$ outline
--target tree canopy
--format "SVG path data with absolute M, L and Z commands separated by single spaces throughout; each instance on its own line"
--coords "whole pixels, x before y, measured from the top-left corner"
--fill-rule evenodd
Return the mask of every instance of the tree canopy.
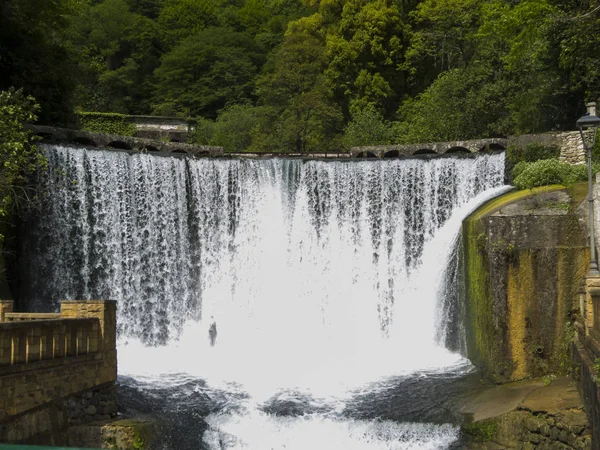
M 196 119 L 203 126 L 193 136 L 202 143 L 221 143 L 232 150 L 302 151 L 346 147 L 355 143 L 410 142 L 478 138 L 573 128 L 574 119 L 582 113 L 584 103 L 600 96 L 599 54 L 600 10 L 595 2 L 541 0 L 243 0 L 0 0 L 0 89 L 16 86 L 38 99 L 40 122 L 68 125 L 75 110 L 145 114 L 164 114 Z

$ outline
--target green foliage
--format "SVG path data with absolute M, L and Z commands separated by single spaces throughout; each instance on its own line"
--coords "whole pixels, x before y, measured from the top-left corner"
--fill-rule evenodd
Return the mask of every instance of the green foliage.
M 561 184 L 566 186 L 570 186 L 578 182 L 587 180 L 587 169 L 585 165 L 571 165 L 567 163 L 563 163 L 556 159 L 543 159 L 531 163 L 525 162 L 521 162 L 515 166 L 513 172 L 515 176 L 513 183 L 518 189 L 530 189 L 534 187 L 555 184 Z M 600 167 L 594 167 L 594 171 L 598 171 Z
M 136 436 L 132 444 L 132 448 L 135 450 L 142 450 L 145 448 L 145 444 L 143 439 L 142 439 L 140 435 Z
M 474 0 L 76 0 L 33 1 L 3 0 L 0 10 L 0 89 L 20 85 L 40 103 L 40 121 L 55 124 L 70 124 L 74 110 L 201 117 L 237 135 L 227 145 L 232 148 L 300 151 L 361 144 L 394 142 L 409 143 L 493 137 L 573 128 L 573 121 L 582 114 L 584 102 L 600 97 L 599 57 L 596 50 L 600 45 L 600 17 L 589 2 Z M 208 133 L 209 123 L 205 122 L 203 142 L 228 139 Z M 534 160 L 528 155 L 516 156 L 513 162 L 508 164 Z M 542 151 L 533 151 L 537 160 L 551 157 Z M 248 105 L 237 111 L 233 105 Z
M 73 58 L 64 42 L 64 36 L 67 23 L 66 18 L 69 14 L 76 13 L 78 1 L 72 0 L 34 1 L 4 0 L 0 2 L 0 90 L 6 90 L 13 86 L 24 88 L 23 93 L 34 96 L 41 107 L 37 113 L 40 123 L 49 123 L 67 125 L 72 122 L 73 102 L 73 91 L 76 84 L 76 73 L 73 69 Z
M 209 28 L 185 40 L 163 58 L 161 67 L 157 69 L 156 74 L 160 87 L 157 91 L 154 112 L 160 114 L 209 117 L 214 119 L 217 111 L 223 109 L 227 104 L 241 102 L 252 98 L 253 85 L 254 78 L 264 61 L 259 48 L 249 34 L 236 32 L 225 28 Z
M 355 146 L 374 145 L 380 145 L 391 144 L 393 140 L 394 131 L 392 126 L 389 122 L 385 121 L 380 113 L 371 109 L 361 111 L 357 111 L 352 115 L 352 119 L 346 127 L 343 140 L 344 144 L 347 148 Z
M 188 141 L 191 143 L 201 145 L 210 145 L 214 134 L 215 123 L 211 119 L 198 118 L 192 120 L 193 125 L 193 129 L 188 135 Z
M 252 144 L 252 138 L 255 131 L 260 125 L 261 116 L 259 108 L 248 105 L 234 105 L 222 111 L 214 126 L 214 133 L 213 138 L 209 141 L 213 145 L 222 146 L 226 151 L 235 152 L 245 152 Z
M 485 420 L 476 422 L 464 425 L 463 424 L 462 431 L 471 436 L 483 442 L 487 442 L 492 440 L 496 434 L 497 428 L 497 423 L 492 419 Z
M 491 68 L 469 68 L 450 70 L 440 75 L 427 90 L 415 98 L 406 100 L 398 111 L 400 118 L 399 141 L 405 143 L 433 142 L 497 136 L 509 132 L 505 100 L 509 86 L 504 80 L 498 78 Z
M 516 145 L 511 145 L 507 148 L 506 157 L 507 170 L 511 175 L 511 180 L 513 180 L 522 173 L 523 170 L 527 167 L 527 163 L 533 162 L 544 159 L 557 159 L 560 155 L 560 147 L 552 145 L 548 146 L 536 142 L 528 143 L 525 147 L 520 147 Z
M 576 332 L 572 323 L 569 321 L 565 323 L 565 327 L 558 351 L 558 358 L 560 373 L 563 375 L 571 375 L 577 371 L 577 365 L 573 358 L 572 351 L 573 346 L 576 336 Z
M 352 112 L 373 108 L 388 116 L 394 113 L 399 103 L 401 92 L 394 87 L 401 85 L 405 76 L 402 67 L 404 61 L 403 42 L 409 26 L 402 21 L 400 11 L 392 2 L 384 0 L 363 1 L 359 0 L 346 0 L 335 18 L 335 26 L 327 36 L 326 50 L 329 61 L 325 74 L 334 88 L 336 96 L 344 111 Z M 325 21 L 332 2 L 322 2 L 320 15 Z
M 544 386 L 546 386 L 550 385 L 552 381 L 556 380 L 556 375 L 552 374 L 548 375 L 546 375 L 542 377 L 542 382 Z
M 10 88 L 5 91 L 0 91 L 0 218 L 7 216 L 14 207 L 19 208 L 27 205 L 33 199 L 27 187 L 30 175 L 37 169 L 45 164 L 46 160 L 34 144 L 34 139 L 30 130 L 24 127 L 24 124 L 34 122 L 39 107 L 31 96 L 27 96 L 20 90 Z M 4 238 L 0 233 L 0 246 Z
M 599 382 L 600 382 L 600 358 L 596 358 L 593 365 L 593 369 L 595 373 L 596 381 Z
M 129 121 L 126 115 L 117 113 L 87 112 L 78 112 L 79 129 L 92 132 L 102 133 L 123 136 L 133 136 L 136 131 L 136 127 L 134 123 Z
M 334 102 L 330 83 L 323 74 L 327 62 L 324 37 L 318 31 L 318 23 L 311 21 L 301 21 L 291 26 L 280 49 L 275 55 L 273 71 L 258 79 L 257 92 L 263 104 L 261 125 L 257 125 L 253 148 L 257 150 L 268 150 L 304 152 L 314 150 L 327 150 L 334 142 L 333 138 L 338 131 L 342 120 L 342 115 L 338 105 Z

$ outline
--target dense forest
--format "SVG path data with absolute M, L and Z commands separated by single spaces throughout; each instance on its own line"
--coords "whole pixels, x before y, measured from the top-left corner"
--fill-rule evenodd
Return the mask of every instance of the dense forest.
M 0 91 L 13 86 L 34 97 L 40 105 L 38 116 L 41 123 L 74 126 L 75 111 L 97 111 L 178 116 L 197 121 L 193 141 L 221 145 L 230 150 L 308 151 L 346 148 L 352 145 L 419 142 L 486 137 L 573 128 L 586 102 L 600 96 L 600 6 L 596 0 L 352 0 L 0 0 Z

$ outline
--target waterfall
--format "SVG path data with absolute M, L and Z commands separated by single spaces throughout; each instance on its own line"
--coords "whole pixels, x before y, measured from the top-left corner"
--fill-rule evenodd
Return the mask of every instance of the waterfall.
M 276 388 L 305 386 L 325 394 L 388 374 L 408 374 L 427 369 L 446 368 L 465 360 L 448 349 L 461 349 L 459 314 L 455 292 L 458 281 L 456 264 L 457 240 L 463 218 L 482 202 L 503 190 L 504 154 L 488 154 L 466 157 L 397 160 L 333 161 L 286 159 L 191 159 L 45 145 L 49 171 L 40 180 L 41 209 L 27 222 L 22 257 L 21 296 L 33 310 L 55 310 L 60 299 L 114 299 L 118 300 L 119 372 L 157 376 L 162 373 L 185 373 L 209 379 L 241 383 L 247 391 L 268 397 Z M 208 336 L 211 325 L 216 333 L 213 347 Z
M 445 339 L 452 314 L 439 298 L 449 274 L 447 268 L 462 217 L 453 214 L 483 193 L 503 185 L 504 154 L 479 155 L 479 157 L 365 161 L 309 161 L 286 159 L 183 159 L 47 145 L 45 149 L 50 165 L 41 183 L 42 210 L 31 223 L 25 253 L 27 281 L 22 284 L 22 295 L 33 309 L 55 309 L 59 299 L 118 299 L 119 336 L 141 340 L 145 346 L 156 346 L 179 340 L 190 323 L 198 330 L 198 346 L 204 349 L 209 322 L 216 322 L 218 348 L 233 355 L 293 355 L 298 362 L 333 353 L 345 356 L 359 349 L 370 355 L 374 346 L 391 344 L 404 359 L 402 348 L 415 343 L 432 349 Z

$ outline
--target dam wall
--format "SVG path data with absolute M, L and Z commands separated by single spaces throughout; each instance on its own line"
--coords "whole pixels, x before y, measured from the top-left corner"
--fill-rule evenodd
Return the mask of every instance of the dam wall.
M 571 344 L 574 334 L 572 319 L 578 305 L 578 290 L 587 270 L 589 255 L 584 226 L 576 212 L 576 206 L 567 190 L 555 186 L 526 191 L 511 192 L 485 205 L 465 221 L 463 225 L 467 344 L 469 357 L 482 371 L 485 377 L 496 383 L 504 383 L 553 374 L 567 373 L 571 364 Z

